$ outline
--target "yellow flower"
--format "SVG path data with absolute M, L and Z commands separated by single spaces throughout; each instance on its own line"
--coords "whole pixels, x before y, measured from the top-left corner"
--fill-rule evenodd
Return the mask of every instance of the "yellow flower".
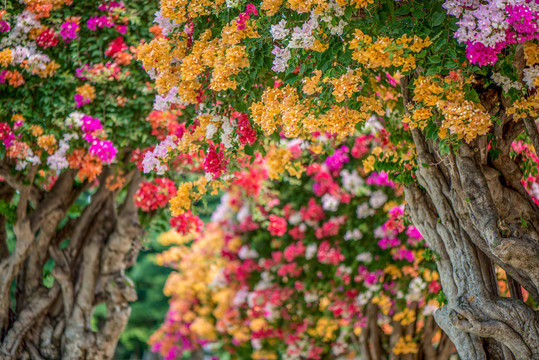
M 395 279 L 403 275 L 401 271 L 400 268 L 395 265 L 391 264 L 390 264 L 385 267 L 384 272 L 390 276 L 391 278 Z
M 177 192 L 176 196 L 170 200 L 171 210 L 173 216 L 179 215 L 190 209 L 191 205 L 190 191 L 192 190 L 193 184 L 189 182 L 180 185 Z
M 377 295 L 372 299 L 372 303 L 378 305 L 381 311 L 384 315 L 388 315 L 390 310 L 392 306 L 392 302 L 390 298 L 386 295 L 381 294 L 383 295 Z
M 286 169 L 290 176 L 293 176 L 299 179 L 300 177 L 301 179 L 301 175 L 305 170 L 305 169 L 299 160 L 298 162 L 290 163 L 287 166 L 286 164 Z
M 412 310 L 406 307 L 403 311 L 394 315 L 393 318 L 394 321 L 398 321 L 404 326 L 411 324 L 415 321 L 416 317 L 415 311 Z
M 31 128 L 33 136 L 38 137 L 42 135 L 44 131 L 43 132 L 43 128 L 39 125 L 32 125 Z
M 536 44 L 532 42 L 526 42 L 524 45 L 524 52 L 527 66 L 534 66 L 534 65 L 539 63 L 539 45 Z
M 413 340 L 411 336 L 412 335 L 407 335 L 404 337 L 400 337 L 397 343 L 393 349 L 393 353 L 397 355 L 404 354 L 415 354 L 419 351 L 418 346 Z
M 322 87 L 317 85 L 320 81 L 322 73 L 320 70 L 317 69 L 313 71 L 315 75 L 311 77 L 304 78 L 302 81 L 304 85 L 303 86 L 303 92 L 308 95 L 312 95 L 314 94 L 322 91 Z
M 291 154 L 289 150 L 281 148 L 272 150 L 268 153 L 267 160 L 268 172 L 270 179 L 279 179 L 280 175 L 284 172 L 288 165 L 291 157 Z
M 261 318 L 255 318 L 257 319 L 253 319 L 250 324 L 250 329 L 254 332 L 260 331 L 261 330 L 265 327 L 266 323 L 265 319 Z
M 193 240 L 195 236 L 193 233 L 187 234 L 188 235 L 183 235 L 172 229 L 168 231 L 159 235 L 157 239 L 159 243 L 165 246 L 174 245 L 181 245 Z
M 0 67 L 6 67 L 10 65 L 13 61 L 13 58 L 11 50 L 9 48 L 2 51 L 0 51 Z
M 193 202 L 200 200 L 207 191 L 207 181 L 203 176 L 201 178 L 193 182 L 187 182 L 180 185 L 177 192 L 176 196 L 170 200 L 170 209 L 173 216 L 179 215 L 190 209 Z M 196 192 L 194 189 L 196 186 Z
M 373 155 L 369 155 L 363 162 L 364 171 L 368 173 L 372 172 L 374 169 L 375 158 Z
M 250 334 L 247 328 L 243 326 L 238 328 L 232 332 L 233 339 L 239 343 L 244 343 L 250 340 Z
M 263 0 L 260 8 L 263 12 L 264 10 L 268 16 L 272 16 L 278 11 L 281 6 L 283 2 L 283 0 Z
M 309 49 L 318 52 L 322 52 L 326 51 L 329 47 L 329 44 L 325 44 L 321 43 L 317 38 Z
M 36 69 L 37 73 L 37 74 L 40 78 L 44 78 L 53 76 L 57 71 L 60 67 L 60 65 L 53 60 L 52 61 L 48 63 L 44 69 Z
M 88 84 L 83 85 L 76 88 L 76 93 L 80 95 L 84 98 L 88 100 L 92 101 L 96 98 L 95 89 L 92 85 Z
M 332 94 L 335 98 L 337 102 L 341 102 L 352 97 L 354 93 L 359 91 L 359 87 L 362 82 L 361 75 L 362 75 L 361 71 L 356 71 L 355 73 L 349 72 L 337 78 L 333 78 L 326 80 L 334 86 Z
M 259 360 L 277 360 L 278 358 L 277 354 L 276 353 L 265 350 L 258 350 L 252 354 L 252 359 Z
M 321 317 L 317 322 L 315 327 L 308 330 L 308 333 L 312 336 L 321 337 L 327 342 L 334 340 L 336 333 L 339 328 L 339 324 L 335 319 L 331 319 L 326 317 Z
M 491 118 L 482 105 L 466 100 L 462 102 L 456 103 L 440 100 L 437 105 L 444 116 L 441 128 L 443 130 L 449 130 L 452 134 L 456 134 L 460 140 L 463 138 L 466 142 L 470 142 L 479 136 L 487 134 L 491 125 Z
M 207 318 L 197 317 L 191 325 L 190 329 L 194 334 L 203 339 L 211 341 L 215 341 L 217 338 L 217 333 L 213 324 Z
M 363 8 L 367 6 L 369 4 L 373 4 L 374 2 L 374 0 L 351 0 L 350 2 L 353 6 L 354 4 L 356 8 Z
M 57 141 L 54 135 L 42 135 L 38 137 L 37 142 L 39 146 L 47 151 L 50 155 L 54 153 L 56 147 Z

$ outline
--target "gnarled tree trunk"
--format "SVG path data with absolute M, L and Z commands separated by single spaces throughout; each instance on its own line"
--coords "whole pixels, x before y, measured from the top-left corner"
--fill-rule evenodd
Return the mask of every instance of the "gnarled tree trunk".
M 391 323 L 393 330 L 389 338 L 389 343 L 385 348 L 383 338 L 385 336 L 383 331 L 378 324 L 379 311 L 377 305 L 370 303 L 366 306 L 367 325 L 363 330 L 354 345 L 359 349 L 361 360 L 448 360 L 454 352 L 454 346 L 449 339 L 446 334 L 442 332 L 440 340 L 437 344 L 433 344 L 433 339 L 439 329 L 432 316 L 427 317 L 420 340 L 417 344 L 418 346 L 418 351 L 404 354 L 396 354 L 393 350 L 400 338 L 408 335 L 415 339 L 418 335 L 416 321 L 406 326 L 402 326 L 398 320 Z M 417 303 L 415 303 L 416 318 L 417 320 L 418 312 Z
M 447 304 L 435 313 L 435 319 L 455 344 L 461 358 L 465 360 L 498 359 L 539 359 L 539 314 L 522 300 L 521 286 L 525 288 L 534 299 L 539 300 L 539 209 L 521 183 L 522 174 L 517 160 L 510 158 L 511 143 L 525 128 L 524 120 L 514 121 L 504 114 L 504 101 L 498 89 L 490 88 L 480 94 L 483 106 L 500 121 L 493 124 L 489 140 L 486 135 L 459 147 L 457 153 L 441 156 L 438 144 L 426 139 L 419 129 L 412 130 L 418 160 L 417 183 L 405 187 L 406 202 L 413 221 L 425 238 L 429 246 L 437 255 L 437 264 Z M 511 298 L 500 297 L 494 271 L 494 264 L 505 270 L 510 280 Z M 404 77 L 401 82 L 405 105 L 413 100 L 407 88 L 409 79 Z M 538 141 L 536 124 L 531 120 L 531 138 Z
M 130 313 L 129 302 L 136 300 L 136 293 L 130 280 L 125 276 L 124 271 L 134 264 L 139 248 L 139 237 L 141 233 L 133 197 L 140 181 L 139 172 L 132 172 L 127 176 L 128 187 L 125 201 L 118 207 L 116 199 L 119 191 L 110 191 L 105 185 L 110 169 L 105 170 L 99 179 L 100 186 L 78 218 L 68 218 L 68 210 L 88 187 L 75 184 L 75 171 L 70 170 L 61 174 L 51 190 L 45 193 L 33 185 L 35 169 L 31 170 L 25 180 L 11 174 L 7 166 L 0 171 L 5 180 L 4 187 L 0 191 L 0 198 L 12 197 L 14 190 L 20 193 L 17 211 L 17 220 L 13 227 L 16 240 L 14 249 L 10 254 L 6 247 L 5 219 L 1 216 L 0 244 L 0 359 L 108 359 L 112 358 L 118 339 L 126 324 Z M 106 317 L 98 332 L 91 331 L 90 323 L 95 307 L 104 302 L 107 308 Z M 50 258 L 56 263 L 52 273 L 55 279 L 51 288 L 42 285 L 43 267 Z M 69 239 L 68 246 L 60 250 L 60 244 Z M 14 282 L 16 286 L 14 297 L 9 294 Z

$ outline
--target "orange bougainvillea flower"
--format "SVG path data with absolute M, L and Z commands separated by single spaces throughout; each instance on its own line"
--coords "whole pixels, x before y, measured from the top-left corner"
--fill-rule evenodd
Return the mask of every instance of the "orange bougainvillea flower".
M 53 154 L 56 148 L 57 141 L 54 135 L 42 135 L 38 138 L 37 142 L 39 146 L 47 151 L 49 155 Z
M 154 37 L 158 38 L 158 37 L 162 36 L 162 28 L 157 25 L 153 25 L 153 26 L 149 28 L 149 30 L 154 36 Z
M 25 82 L 23 77 L 21 73 L 20 73 L 16 70 L 12 70 L 14 71 L 10 71 L 0 72 L 0 83 L 5 83 L 6 79 L 8 83 L 8 84 L 14 87 L 22 86 Z
M 133 59 L 133 55 L 127 52 L 123 52 L 115 54 L 115 62 L 119 65 L 129 65 L 132 59 Z
M 116 103 L 119 107 L 123 107 L 126 103 L 127 102 L 127 98 L 126 98 L 122 96 L 118 96 L 116 99 Z
M 28 153 L 29 147 L 29 145 L 23 142 L 15 140 L 12 144 L 8 149 L 7 152 L 7 156 L 10 158 L 17 158 L 21 159 L 26 157 Z
M 111 191 L 114 191 L 119 189 L 122 188 L 125 183 L 125 177 L 123 176 L 123 172 L 120 172 L 120 173 L 108 176 L 105 184 L 106 188 Z
M 70 168 L 79 170 L 77 177 L 82 181 L 87 178 L 89 182 L 93 182 L 96 178 L 102 171 L 102 162 L 98 157 L 88 154 L 85 149 L 75 149 L 72 154 L 68 156 L 68 162 Z

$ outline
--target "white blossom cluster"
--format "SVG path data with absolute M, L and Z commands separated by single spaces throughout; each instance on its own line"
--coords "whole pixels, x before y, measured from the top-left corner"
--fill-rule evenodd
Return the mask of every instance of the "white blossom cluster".
M 41 160 L 40 157 L 33 152 L 32 149 L 29 148 L 25 150 L 24 154 L 24 158 L 21 158 L 17 159 L 17 162 L 15 168 L 18 171 L 24 170 L 30 163 L 33 167 L 34 166 L 41 164 Z
M 177 146 L 170 135 L 169 135 L 155 147 L 153 151 L 148 151 L 145 156 L 142 162 L 143 168 L 143 173 L 148 173 L 155 170 L 157 175 L 163 175 L 166 170 L 168 169 L 168 165 L 163 161 L 167 158 L 169 151 L 177 148 Z
M 288 63 L 289 59 L 290 61 L 291 55 L 290 50 L 287 48 L 283 48 L 275 47 L 272 52 L 272 54 L 276 56 L 273 62 L 272 70 L 276 72 L 283 72 L 287 69 Z
M 240 5 L 241 1 L 239 0 L 226 0 L 226 4 L 227 8 L 238 8 Z
M 359 219 L 363 219 L 373 215 L 375 214 L 375 210 L 371 208 L 370 208 L 368 203 L 364 203 L 360 205 L 359 205 L 356 210 L 356 214 Z
M 331 211 L 333 212 L 337 211 L 338 207 L 340 203 L 340 199 L 331 195 L 332 194 L 326 193 L 328 194 L 323 195 L 321 199 L 323 209 L 327 211 Z
M 51 61 L 50 57 L 42 53 L 38 48 L 36 43 L 28 39 L 28 34 L 32 29 L 41 27 L 41 22 L 36 18 L 35 14 L 25 9 L 21 14 L 18 15 L 13 28 L 9 31 L 8 35 L 0 39 L 0 51 L 10 47 L 13 59 L 13 64 L 19 65 L 26 61 L 25 68 L 30 72 L 37 70 L 44 70 L 47 65 Z
M 379 190 L 372 193 L 370 198 L 369 201 L 370 206 L 374 209 L 378 209 L 379 208 L 385 204 L 388 198 L 386 194 L 383 191 Z
M 539 67 L 535 66 L 536 67 L 528 67 L 523 70 L 524 76 L 523 80 L 527 85 L 530 88 L 535 88 L 536 86 L 534 83 L 537 77 L 539 77 Z
M 421 277 L 416 277 L 411 280 L 411 281 L 409 285 L 409 289 L 407 294 L 406 297 L 407 302 L 411 302 L 418 301 L 421 299 L 425 289 L 427 285 L 423 280 Z
M 155 22 L 162 30 L 162 34 L 166 36 L 171 33 L 175 31 L 180 25 L 172 21 L 168 18 L 163 16 L 162 15 L 161 11 L 157 11 L 155 14 L 154 24 Z
M 259 255 L 257 251 L 253 249 L 250 249 L 247 245 L 243 245 L 240 249 L 238 253 L 238 257 L 243 260 L 250 259 L 254 259 L 258 257 Z
M 206 127 L 205 139 L 212 140 L 216 133 L 221 129 L 223 130 L 220 136 L 221 143 L 224 144 L 225 148 L 231 148 L 234 144 L 238 142 L 238 137 L 235 132 L 236 126 L 236 120 L 231 119 L 224 116 L 214 114 L 210 112 L 211 118 L 210 123 Z
M 349 330 L 345 329 L 347 328 L 342 328 L 340 333 L 338 337 L 334 343 L 331 348 L 331 351 L 333 355 L 338 356 L 343 355 L 348 348 L 349 350 L 350 344 L 349 337 L 350 335 Z
M 349 230 L 345 233 L 344 238 L 345 241 L 356 240 L 354 241 L 361 240 L 363 236 L 363 235 L 360 230 L 356 228 L 356 229 L 353 230 Z
M 65 134 L 59 142 L 59 148 L 52 155 L 47 158 L 47 164 L 51 170 L 55 170 L 58 174 L 62 170 L 68 168 L 67 152 L 70 147 L 69 143 L 72 139 L 76 140 L 80 137 L 75 133 L 71 133 L 69 134 Z
M 521 90 L 523 86 L 520 82 L 511 80 L 509 77 L 500 74 L 500 73 L 494 72 L 491 77 L 494 82 L 498 85 L 502 87 L 503 91 L 507 93 L 510 89 L 512 89 Z
M 27 10 L 25 10 L 20 14 L 18 15 L 14 25 L 11 29 L 8 36 L 3 38 L 0 42 L 0 48 L 17 45 L 24 43 L 29 42 L 27 34 L 33 29 L 41 27 L 41 22 L 36 17 L 34 13 Z
M 315 44 L 315 39 L 314 34 L 320 27 L 319 20 L 325 23 L 331 35 L 342 35 L 344 28 L 348 23 L 341 18 L 344 14 L 344 9 L 337 4 L 334 0 L 331 0 L 327 8 L 323 14 L 318 14 L 312 11 L 308 20 L 301 26 L 293 27 L 291 31 L 287 26 L 286 20 L 282 19 L 276 24 L 271 25 L 270 33 L 274 41 L 287 41 L 287 45 L 284 47 L 275 46 L 272 53 L 275 57 L 273 64 L 272 70 L 276 72 L 284 72 L 288 67 L 288 62 L 291 57 L 290 49 L 307 49 L 311 47 Z
M 344 168 L 340 173 L 343 188 L 347 191 L 352 194 L 357 195 L 365 183 L 364 179 L 360 176 L 356 170 L 350 171 Z
M 358 305 L 363 306 L 370 302 L 370 301 L 374 295 L 374 294 L 380 290 L 381 286 L 380 284 L 376 284 L 371 286 L 367 288 L 367 290 L 360 293 L 357 297 L 355 301 Z
M 373 258 L 372 254 L 368 252 L 363 252 L 365 253 L 361 253 L 356 256 L 356 260 L 360 262 L 368 263 L 372 262 Z
M 187 105 L 179 98 L 177 86 L 173 86 L 169 92 L 165 95 L 156 95 L 153 106 L 154 109 L 158 111 L 167 111 L 173 103 L 174 104 L 179 106 L 183 105 Z
M 344 28 L 348 23 L 342 19 L 337 19 L 344 15 L 344 8 L 340 7 L 335 1 L 330 1 L 327 8 L 325 12 L 319 19 L 324 22 L 327 26 L 333 36 L 334 35 L 340 36 L 343 34 Z M 336 23 L 334 25 L 334 18 Z
M 317 245 L 313 243 L 308 245 L 305 252 L 305 258 L 308 260 L 312 259 L 315 255 L 317 251 Z

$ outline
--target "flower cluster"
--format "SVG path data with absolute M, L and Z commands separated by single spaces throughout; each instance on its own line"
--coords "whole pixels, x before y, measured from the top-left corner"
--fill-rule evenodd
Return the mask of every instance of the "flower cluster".
M 361 165 L 368 152 L 380 144 L 378 137 L 360 136 L 338 146 L 338 141 L 331 144 L 338 149 L 332 156 L 316 155 L 294 142 L 287 144 L 289 153 L 311 159 L 299 181 L 294 177 L 284 177 L 278 182 L 268 182 L 270 172 L 266 159 L 260 158 L 242 171 L 236 173 L 213 216 L 211 224 L 198 236 L 176 236 L 175 245 L 161 254 L 158 261 L 176 269 L 168 280 L 165 293 L 171 296 L 170 308 L 164 323 L 151 339 L 152 349 L 169 359 L 179 359 L 185 352 L 200 348 L 214 355 L 219 356 L 218 349 L 256 359 L 328 359 L 334 356 L 356 356 L 360 353 L 351 345 L 356 337 L 361 337 L 365 328 L 374 325 L 385 337 L 417 320 L 421 323 L 437 309 L 437 303 L 427 300 L 441 289 L 433 264 L 421 257 L 426 245 L 415 227 L 406 223 L 403 214 L 401 191 L 384 173 L 366 173 Z M 411 340 L 402 333 L 403 342 L 393 344 L 387 349 L 395 354 L 416 354 L 421 344 L 421 337 Z M 165 233 L 161 241 L 171 245 L 172 233 Z
M 539 5 L 536 1 L 516 0 L 499 0 L 483 2 L 476 0 L 472 1 L 452 0 L 447 0 L 444 5 L 448 13 L 458 18 L 459 27 L 455 34 L 455 38 L 460 42 L 466 43 L 467 57 L 470 62 L 479 66 L 494 65 L 498 60 L 498 54 L 504 49 L 513 44 L 522 43 L 539 38 L 539 27 L 537 23 L 539 19 Z
M 157 178 L 152 181 L 142 181 L 135 195 L 134 194 L 135 205 L 143 211 L 147 212 L 166 207 L 169 201 L 176 192 L 177 188 L 172 180 L 167 178 Z
M 124 146 L 138 136 L 135 131 L 128 135 L 118 135 L 113 129 L 135 126 L 132 114 L 148 112 L 147 99 L 151 93 L 146 84 L 146 74 L 136 66 L 130 66 L 136 43 L 127 43 L 127 29 L 134 17 L 135 12 L 122 3 L 113 1 L 93 4 L 94 10 L 87 3 L 75 4 L 64 1 L 24 1 L 22 5 L 10 12 L 0 11 L 0 90 L 7 96 L 4 106 L 0 109 L 1 135 L 7 156 L 18 171 L 25 171 L 30 166 L 39 167 L 37 180 L 50 184 L 63 170 L 78 169 L 78 179 L 93 182 L 101 173 L 104 165 L 111 165 L 117 161 L 118 143 Z M 73 69 L 73 63 L 82 64 L 78 69 Z M 76 112 L 77 108 L 85 109 L 83 113 Z M 141 30 L 133 26 L 136 34 Z M 82 26 L 88 18 L 87 26 Z

